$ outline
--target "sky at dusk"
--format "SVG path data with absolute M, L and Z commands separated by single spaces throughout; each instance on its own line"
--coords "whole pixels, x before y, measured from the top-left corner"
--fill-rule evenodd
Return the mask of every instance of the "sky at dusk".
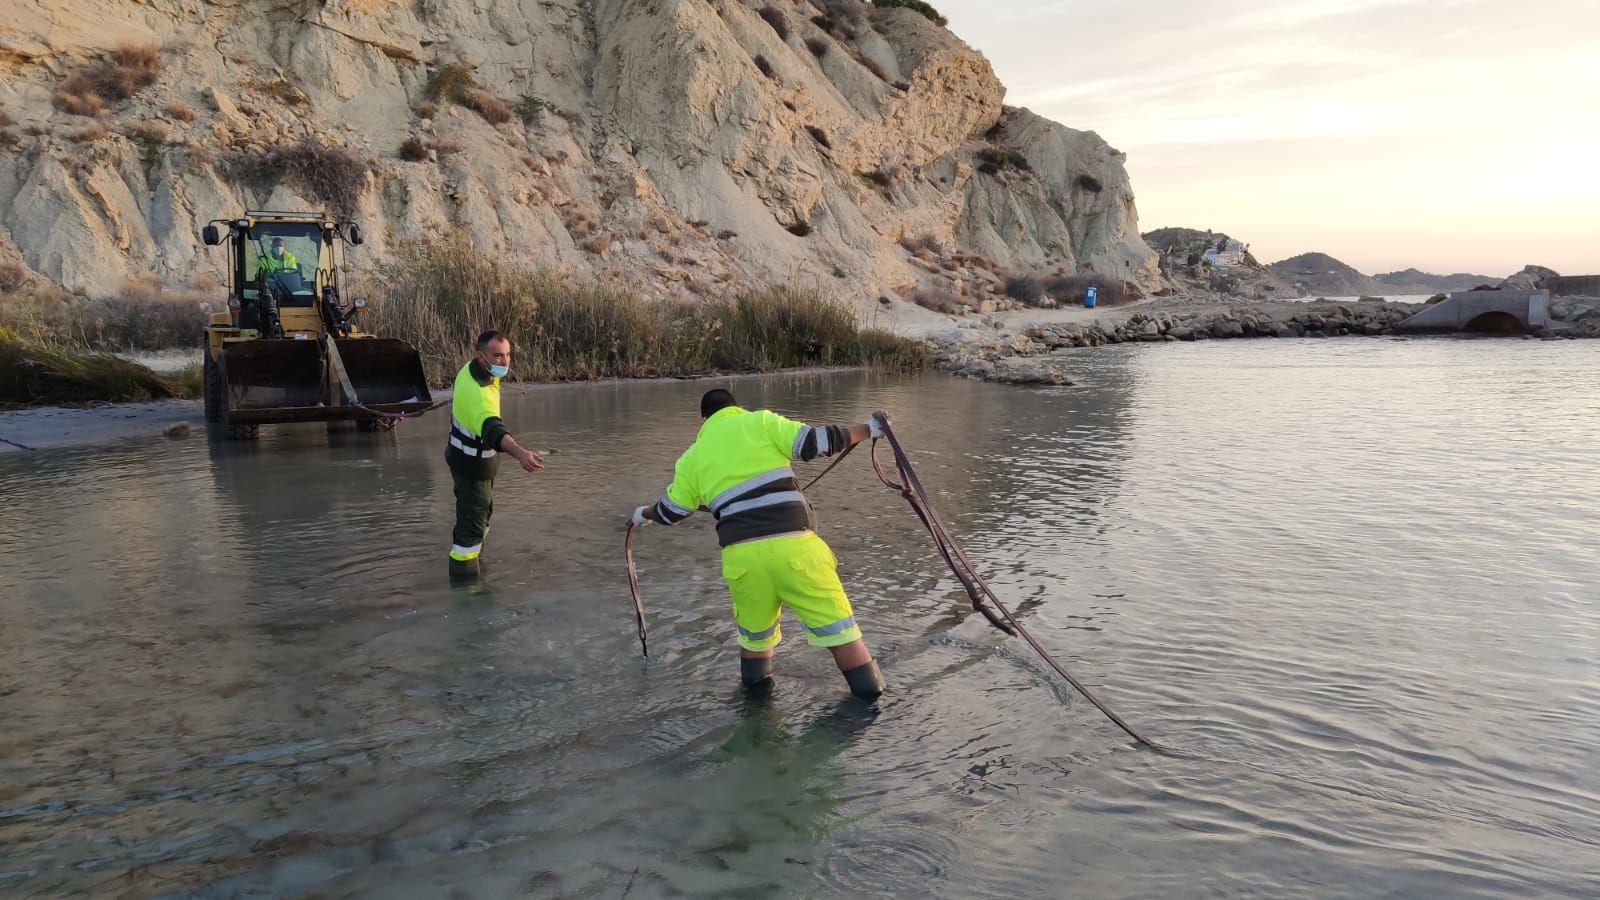
M 1404 268 L 1503 275 L 1535 262 L 1568 274 L 1600 273 L 1600 0 L 1307 0 L 1247 3 L 1234 0 L 1043 0 L 1028 3 L 934 0 L 954 32 L 985 54 L 1008 89 L 1007 100 L 1078 129 L 1093 130 L 1126 154 L 1143 231 L 1164 226 L 1210 228 L 1247 241 L 1265 262 L 1312 250 L 1328 253 L 1368 273 Z

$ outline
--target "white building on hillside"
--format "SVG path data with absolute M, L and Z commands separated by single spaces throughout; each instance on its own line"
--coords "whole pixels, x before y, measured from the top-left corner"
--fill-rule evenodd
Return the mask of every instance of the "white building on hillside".
M 1202 255 L 1202 264 L 1209 262 L 1212 267 L 1219 268 L 1229 268 L 1245 264 L 1248 246 L 1236 240 L 1227 240 L 1220 251 L 1215 247 L 1208 248 Z

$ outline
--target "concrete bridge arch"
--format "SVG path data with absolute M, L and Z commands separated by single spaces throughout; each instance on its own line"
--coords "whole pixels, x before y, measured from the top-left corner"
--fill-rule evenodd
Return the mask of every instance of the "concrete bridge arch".
M 1443 301 L 1428 306 L 1400 324 L 1397 330 L 1415 333 L 1467 332 L 1490 333 L 1523 333 L 1543 331 L 1549 324 L 1548 291 L 1497 290 L 1456 292 Z

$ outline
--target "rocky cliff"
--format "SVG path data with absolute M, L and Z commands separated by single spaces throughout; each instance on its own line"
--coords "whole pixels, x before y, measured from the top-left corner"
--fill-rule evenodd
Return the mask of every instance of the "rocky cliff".
M 11 0 L 0 32 L 0 247 L 36 275 L 94 295 L 152 275 L 172 285 L 222 277 L 220 252 L 207 253 L 197 238 L 204 222 L 249 208 L 338 208 L 366 224 L 370 242 L 352 260 L 379 261 L 401 239 L 458 232 L 486 251 L 625 279 L 661 296 L 707 295 L 753 280 L 813 283 L 866 309 L 898 301 L 920 287 L 998 300 L 1003 274 L 1094 271 L 1152 291 L 1161 281 L 1155 255 L 1141 241 L 1123 155 L 1097 137 L 1003 105 L 1004 90 L 983 56 L 919 12 L 846 0 L 278 0 Z

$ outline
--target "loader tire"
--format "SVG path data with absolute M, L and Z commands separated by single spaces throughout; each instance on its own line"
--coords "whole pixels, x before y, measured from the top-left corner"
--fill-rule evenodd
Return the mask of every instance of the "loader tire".
M 214 424 L 221 420 L 222 385 L 219 368 L 209 351 L 209 347 L 203 345 L 203 388 L 205 421 Z

